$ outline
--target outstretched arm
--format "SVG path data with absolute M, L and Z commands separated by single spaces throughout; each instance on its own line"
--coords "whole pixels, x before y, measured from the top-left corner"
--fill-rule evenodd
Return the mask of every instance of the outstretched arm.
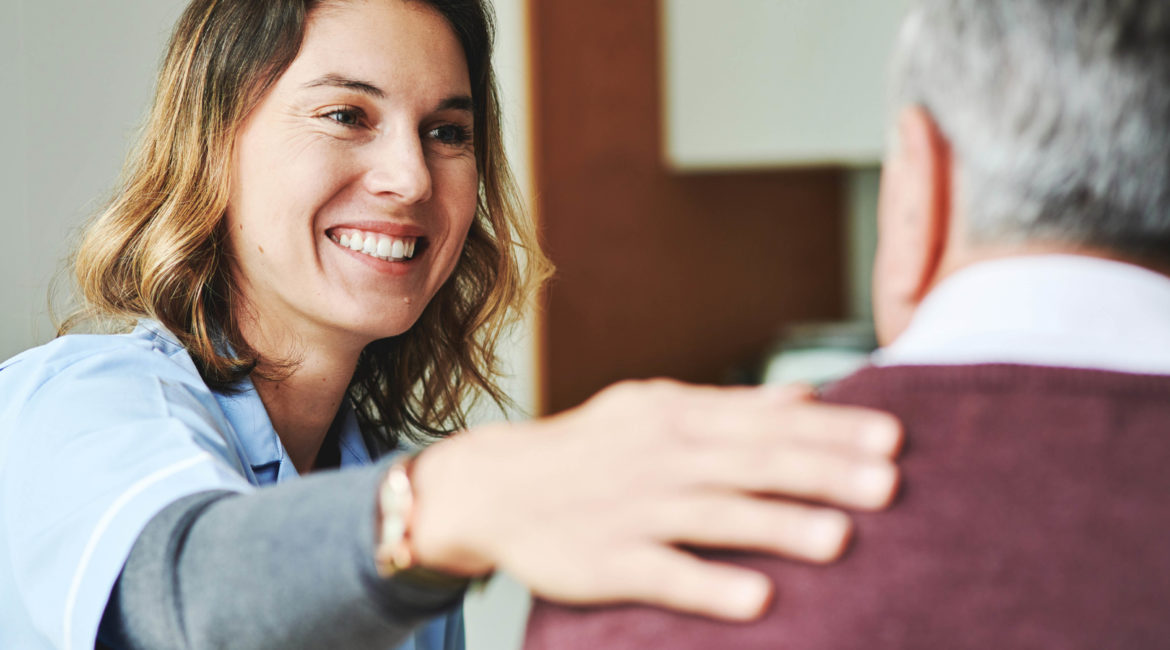
M 388 580 L 378 577 L 373 563 L 375 487 L 387 468 L 384 464 L 355 471 L 325 472 L 246 495 L 217 491 L 200 493 L 178 500 L 153 517 L 137 540 L 110 598 L 98 637 L 103 644 L 125 649 L 231 647 L 292 649 L 333 647 L 386 649 L 404 640 L 418 623 L 457 604 L 467 583 L 457 580 L 421 582 L 408 572 Z

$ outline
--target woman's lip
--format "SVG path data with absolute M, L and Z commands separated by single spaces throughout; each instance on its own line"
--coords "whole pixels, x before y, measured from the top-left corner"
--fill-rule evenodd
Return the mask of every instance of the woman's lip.
M 426 236 L 426 230 L 416 225 L 373 221 L 364 221 L 362 222 L 350 222 L 332 225 L 325 229 L 325 235 L 330 236 L 333 231 L 341 229 L 356 230 L 384 235 L 392 237 L 403 238 L 411 237 L 416 238 L 422 238 Z

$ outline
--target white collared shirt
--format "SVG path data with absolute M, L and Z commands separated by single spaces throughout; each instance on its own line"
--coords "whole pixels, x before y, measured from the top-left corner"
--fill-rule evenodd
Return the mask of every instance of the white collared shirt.
M 1007 258 L 979 263 L 953 274 L 932 291 L 920 305 L 906 331 L 890 345 L 874 353 L 872 360 L 875 365 L 949 365 L 1003 363 L 1109 370 L 1130 373 L 1170 375 L 1170 277 L 1130 264 L 1077 255 L 1049 255 Z

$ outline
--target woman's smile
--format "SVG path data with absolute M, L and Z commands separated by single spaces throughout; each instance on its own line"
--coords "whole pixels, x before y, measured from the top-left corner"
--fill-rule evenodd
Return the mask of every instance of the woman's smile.
M 327 238 L 338 248 L 340 253 L 357 261 L 376 272 L 389 275 L 406 275 L 423 264 L 428 242 L 423 228 L 393 224 L 370 224 L 365 225 L 349 225 L 330 228 L 326 232 Z

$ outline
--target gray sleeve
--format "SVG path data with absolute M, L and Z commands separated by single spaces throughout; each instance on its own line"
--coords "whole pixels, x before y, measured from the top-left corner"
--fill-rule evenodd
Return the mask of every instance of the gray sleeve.
M 246 495 L 223 492 L 203 492 L 172 503 L 151 520 L 137 540 L 113 590 L 99 632 L 100 646 L 129 649 L 276 648 L 288 650 L 315 648 L 390 648 L 404 640 L 418 623 L 455 605 L 464 592 L 466 581 L 422 579 L 407 573 L 386 581 L 378 576 L 372 561 L 377 484 L 387 466 L 383 463 L 367 469 L 325 472 Z

